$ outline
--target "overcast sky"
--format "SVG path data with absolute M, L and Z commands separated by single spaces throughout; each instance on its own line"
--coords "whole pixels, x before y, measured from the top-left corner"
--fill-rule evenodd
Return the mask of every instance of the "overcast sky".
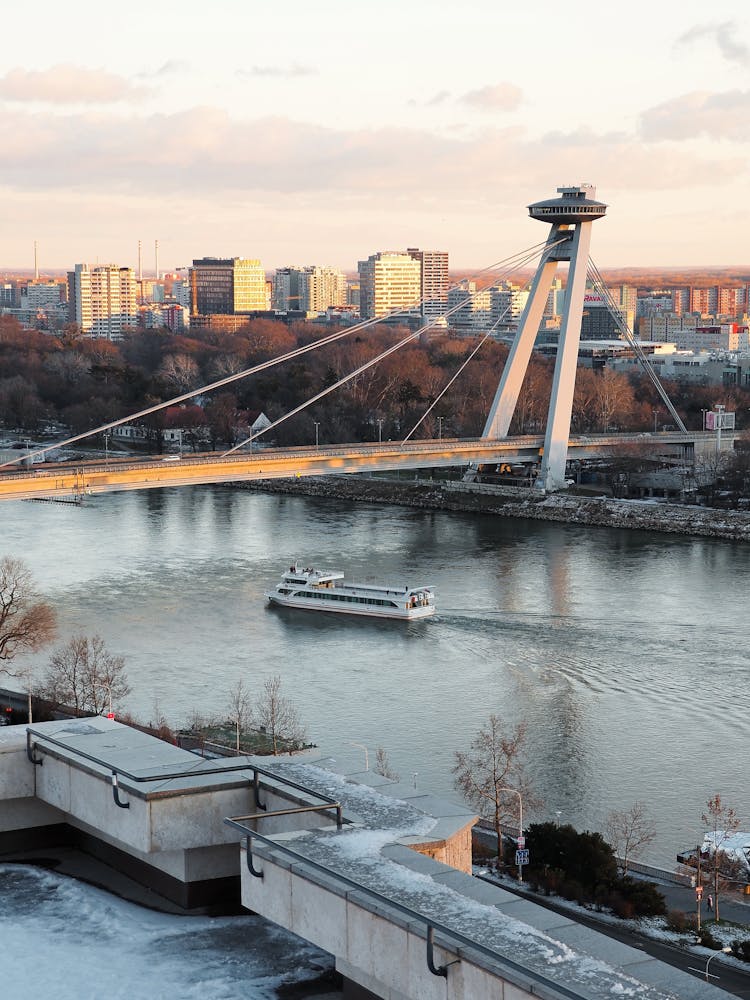
M 0 266 L 32 266 L 36 238 L 41 267 L 69 267 L 79 261 L 136 264 L 138 239 L 143 241 L 145 266 L 153 268 L 154 240 L 159 239 L 161 269 L 185 265 L 200 255 L 259 257 L 267 269 L 290 263 L 356 267 L 357 259 L 379 250 L 419 246 L 450 251 L 452 267 L 482 267 L 544 239 L 545 228 L 527 218 L 526 204 L 552 195 L 559 184 L 592 182 L 609 215 L 595 225 L 592 255 L 600 266 L 745 264 L 750 206 L 750 16 L 737 0 L 607 3 L 481 0 L 281 0 L 184 0 L 180 5 L 132 0 L 123 5 L 39 0 L 3 10 L 0 58 L 0 188 L 2 195 Z

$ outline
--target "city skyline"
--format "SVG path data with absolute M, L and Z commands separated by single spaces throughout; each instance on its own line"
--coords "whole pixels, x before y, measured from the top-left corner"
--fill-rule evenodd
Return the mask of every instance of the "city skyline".
M 599 266 L 742 266 L 745 246 L 750 49 L 743 40 L 748 24 L 737 3 L 719 0 L 710 11 L 693 0 L 681 6 L 679 22 L 670 12 L 635 0 L 624 16 L 615 10 L 588 17 L 582 4 L 561 10 L 545 0 L 530 9 L 505 11 L 483 0 L 468 0 L 459 17 L 444 3 L 349 7 L 335 0 L 316 8 L 291 0 L 279 16 L 218 2 L 206 20 L 205 8 L 189 1 L 176 12 L 135 1 L 117 22 L 116 43 L 102 44 L 102 24 L 42 0 L 35 10 L 34 46 L 8 47 L 0 59 L 0 113 L 6 138 L 0 175 L 6 219 L 0 242 L 0 268 L 30 267 L 38 240 L 40 269 L 63 269 L 82 259 L 135 266 L 138 239 L 144 244 L 144 272 L 151 271 L 154 239 L 159 239 L 161 268 L 170 271 L 201 255 L 259 257 L 268 271 L 299 259 L 351 270 L 371 250 L 413 246 L 446 248 L 454 268 L 481 267 L 539 241 L 525 207 L 566 183 L 592 182 L 610 209 L 593 248 Z M 25 14 L 14 8 L 5 17 L 6 37 L 23 38 L 29 29 Z

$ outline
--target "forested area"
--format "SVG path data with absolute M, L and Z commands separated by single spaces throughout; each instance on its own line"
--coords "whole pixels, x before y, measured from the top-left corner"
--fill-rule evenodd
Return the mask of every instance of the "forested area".
M 120 343 L 82 337 L 71 326 L 59 336 L 24 329 L 12 318 L 0 317 L 0 426 L 34 435 L 58 421 L 77 434 L 281 355 L 332 332 L 308 323 L 287 324 L 265 319 L 253 320 L 235 333 L 205 330 L 175 334 L 168 331 L 133 330 Z M 278 445 L 314 443 L 316 422 L 321 443 L 404 438 L 443 391 L 478 342 L 474 340 L 444 334 L 405 347 L 270 432 Z M 159 429 L 177 425 L 186 431 L 186 445 L 216 447 L 241 441 L 253 416 L 262 411 L 273 421 L 356 369 L 404 336 L 405 330 L 381 327 L 365 330 L 202 397 L 178 411 L 163 411 L 148 418 L 155 446 L 160 447 Z M 572 432 L 647 431 L 672 421 L 647 378 L 581 367 L 577 374 Z M 507 356 L 506 346 L 488 339 L 417 430 L 414 437 L 470 437 L 480 434 Z M 702 411 L 719 402 L 736 411 L 738 427 L 748 427 L 750 393 L 741 389 L 667 384 L 668 392 L 689 429 L 701 427 Z M 533 355 L 510 433 L 536 433 L 544 428 L 554 361 Z

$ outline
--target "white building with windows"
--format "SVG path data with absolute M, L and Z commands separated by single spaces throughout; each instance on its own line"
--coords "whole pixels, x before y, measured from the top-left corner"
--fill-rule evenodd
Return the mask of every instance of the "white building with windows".
M 68 273 L 69 319 L 78 324 L 83 334 L 93 337 L 114 340 L 121 340 L 125 329 L 136 327 L 138 322 L 137 285 L 135 274 L 132 268 L 111 265 L 91 267 L 87 264 L 76 264 L 74 271 Z
M 358 263 L 360 282 L 360 312 L 363 319 L 369 319 L 397 312 L 419 315 L 422 296 L 421 287 L 422 281 L 420 261 L 406 253 L 383 251 L 372 255 L 367 259 Z

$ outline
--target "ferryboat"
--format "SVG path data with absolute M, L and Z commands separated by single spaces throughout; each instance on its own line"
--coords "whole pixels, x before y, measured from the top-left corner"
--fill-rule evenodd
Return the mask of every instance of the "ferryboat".
M 408 620 L 422 619 L 433 615 L 435 611 L 433 588 L 427 586 L 399 587 L 344 582 L 344 573 L 339 571 L 323 571 L 310 567 L 302 568 L 296 563 L 282 574 L 282 579 L 273 590 L 263 593 L 272 605 L 372 617 Z

